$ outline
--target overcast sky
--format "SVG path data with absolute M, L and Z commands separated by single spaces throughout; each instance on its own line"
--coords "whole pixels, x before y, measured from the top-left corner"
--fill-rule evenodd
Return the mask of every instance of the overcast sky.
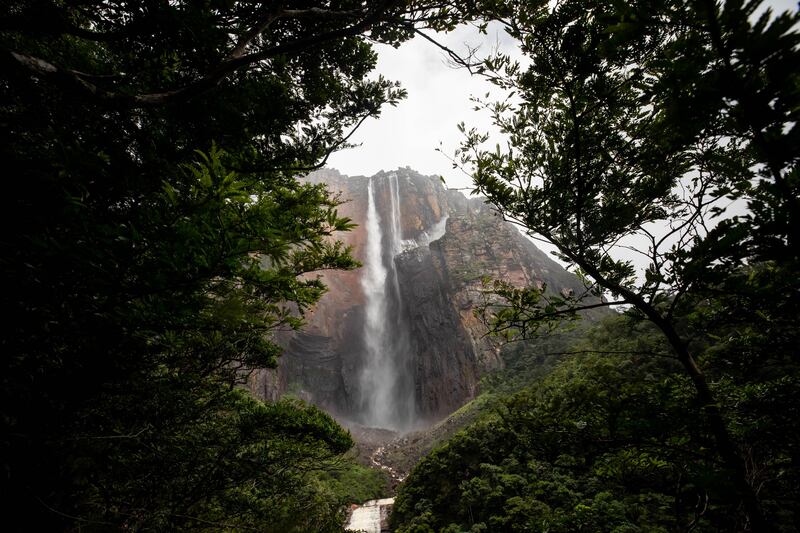
M 442 51 L 426 40 L 417 37 L 397 49 L 378 45 L 379 58 L 377 72 L 392 80 L 398 80 L 408 92 L 408 97 L 395 107 L 386 107 L 379 118 L 366 121 L 350 140 L 355 143 L 362 143 L 359 147 L 334 153 L 327 164 L 347 175 L 371 175 L 381 170 L 390 170 L 403 166 L 409 166 L 423 174 L 444 176 L 449 187 L 469 187 L 471 180 L 458 170 L 454 170 L 447 158 L 436 150 L 440 145 L 445 154 L 451 156 L 461 140 L 461 135 L 455 126 L 463 120 L 468 127 L 476 127 L 482 131 L 489 131 L 490 122 L 486 113 L 473 111 L 470 96 L 482 97 L 494 87 L 476 75 L 472 76 L 464 69 L 455 69 L 449 66 Z M 464 45 L 479 46 L 483 55 L 498 45 L 503 52 L 514 51 L 514 43 L 501 29 L 490 30 L 488 35 L 480 35 L 472 27 L 464 27 L 447 35 L 436 35 L 437 40 L 457 51 L 464 51 Z M 790 0 L 772 0 L 764 3 L 777 11 L 796 10 L 799 4 Z
M 379 118 L 367 120 L 350 140 L 362 146 L 334 153 L 327 164 L 347 175 L 371 175 L 379 171 L 408 166 L 423 174 L 445 176 L 449 186 L 465 187 L 472 182 L 462 172 L 453 169 L 447 158 L 436 150 L 440 145 L 445 154 L 451 157 L 461 138 L 456 126 L 460 121 L 486 131 L 491 125 L 488 116 L 484 113 L 474 111 L 470 96 L 484 96 L 487 91 L 497 91 L 493 86 L 478 76 L 471 76 L 467 70 L 449 66 L 445 54 L 433 44 L 419 36 L 396 49 L 381 45 L 377 46 L 379 56 L 377 72 L 392 80 L 399 80 L 409 95 L 395 107 L 384 107 Z M 465 26 L 449 34 L 434 35 L 438 41 L 461 53 L 467 44 L 480 47 L 480 53 L 485 54 L 498 45 L 502 51 L 513 50 L 513 41 L 502 31 L 490 30 L 488 35 L 481 35 L 473 27 Z

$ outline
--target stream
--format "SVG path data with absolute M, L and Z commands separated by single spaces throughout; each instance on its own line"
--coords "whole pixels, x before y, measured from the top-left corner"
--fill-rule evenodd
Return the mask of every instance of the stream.
M 367 501 L 362 505 L 357 507 L 353 510 L 345 529 L 349 531 L 361 531 L 365 533 L 385 533 L 389 531 L 388 526 L 388 515 L 395 498 L 386 498 L 384 499 Z

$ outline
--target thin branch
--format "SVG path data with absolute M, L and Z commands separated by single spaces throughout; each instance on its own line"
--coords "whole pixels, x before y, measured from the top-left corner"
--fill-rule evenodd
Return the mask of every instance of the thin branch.
M 360 118 L 347 135 L 329 147 L 321 161 L 313 165 L 304 167 L 283 167 L 261 168 L 243 170 L 239 169 L 240 172 L 252 173 L 259 172 L 276 171 L 299 172 L 311 172 L 323 168 L 330 156 L 340 148 L 344 146 L 351 137 L 357 131 L 367 118 L 374 117 L 376 113 L 367 113 Z
M 480 66 L 484 61 L 472 62 L 476 50 L 472 49 L 466 59 L 445 45 L 442 44 L 417 28 L 412 26 L 408 28 L 416 34 L 433 44 L 446 53 L 455 64 L 465 68 L 469 71 L 470 74 L 475 74 L 473 68 Z
M 111 439 L 134 439 L 139 437 L 143 433 L 147 430 L 147 428 L 143 428 L 137 432 L 133 434 L 110 435 L 104 436 L 94 436 L 80 437 L 75 440 L 84 439 L 102 440 Z
M 513 329 L 527 330 L 527 324 L 534 322 L 539 322 L 545 320 L 596 308 L 605 307 L 609 307 L 615 305 L 621 305 L 631 303 L 625 300 L 620 301 L 604 302 L 577 307 L 571 307 L 547 313 L 537 315 L 521 316 L 518 319 L 505 321 L 504 325 L 490 324 L 485 316 L 482 321 L 489 330 L 483 337 L 493 334 Z M 514 308 L 510 305 L 505 308 Z M 492 291 L 485 291 L 488 293 Z
M 191 98 L 211 89 L 232 73 L 262 61 L 285 54 L 294 54 L 334 40 L 355 36 L 381 21 L 385 13 L 397 0 L 385 0 L 360 21 L 349 26 L 289 42 L 276 45 L 254 53 L 236 56 L 223 61 L 206 75 L 180 88 L 160 92 L 132 95 L 127 95 L 102 88 L 86 80 L 91 76 L 82 72 L 61 68 L 43 59 L 26 54 L 8 50 L 5 56 L 6 61 L 12 60 L 13 64 L 24 67 L 39 74 L 59 79 L 84 93 L 103 101 L 135 107 L 153 106 Z M 250 32 L 234 50 L 234 53 L 253 39 L 256 33 L 249 39 Z
M 67 514 L 52 507 L 45 502 L 38 496 L 34 494 L 34 498 L 44 507 L 51 512 L 60 516 L 66 518 L 89 524 L 97 524 L 113 526 L 118 525 L 113 523 L 104 521 L 94 520 L 84 518 Z
M 363 9 L 341 10 L 334 10 L 315 7 L 304 9 L 286 9 L 281 12 L 281 16 L 296 17 L 308 16 L 310 15 L 326 17 L 339 17 L 350 18 L 365 15 L 367 11 Z
M 261 22 L 239 38 L 235 47 L 227 56 L 226 60 L 236 59 L 243 55 L 248 45 L 259 35 L 268 29 L 271 24 L 281 16 L 281 12 L 273 12 L 266 16 Z
M 575 350 L 573 351 L 538 353 L 536 355 L 541 355 L 545 356 L 554 355 L 568 355 L 591 354 L 624 355 L 648 355 L 677 360 L 677 358 L 673 355 L 657 352 L 637 350 Z

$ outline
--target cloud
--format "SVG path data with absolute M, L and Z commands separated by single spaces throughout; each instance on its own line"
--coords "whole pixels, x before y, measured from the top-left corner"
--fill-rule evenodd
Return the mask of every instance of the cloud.
M 376 73 L 401 82 L 410 95 L 396 107 L 386 107 L 379 118 L 366 121 L 350 140 L 362 146 L 332 154 L 327 165 L 349 175 L 371 175 L 379 171 L 408 166 L 424 174 L 444 176 L 449 186 L 469 187 L 472 181 L 460 171 L 452 168 L 451 162 L 435 148 L 440 147 L 445 154 L 451 155 L 462 139 L 455 126 L 462 121 L 468 126 L 496 133 L 486 113 L 474 111 L 470 96 L 483 97 L 487 92 L 501 99 L 502 95 L 494 86 L 477 76 L 472 76 L 464 69 L 456 69 L 449 66 L 446 56 L 439 48 L 419 36 L 396 49 L 386 46 L 377 46 L 379 59 Z M 499 25 L 491 25 L 487 35 L 479 34 L 473 26 L 463 26 L 448 34 L 440 34 L 433 36 L 442 43 L 459 52 L 464 52 L 466 43 L 471 47 L 480 46 L 479 54 L 486 55 L 496 46 L 503 52 L 519 57 L 515 41 L 505 33 Z M 762 10 L 769 6 L 777 13 L 797 10 L 798 4 L 790 0 L 770 0 L 762 5 Z M 497 143 L 497 139 L 492 137 L 491 144 Z
M 423 174 L 443 175 L 450 186 L 468 187 L 471 180 L 460 171 L 453 169 L 450 161 L 435 149 L 440 147 L 445 154 L 451 155 L 458 146 L 462 137 L 456 127 L 459 121 L 486 131 L 493 128 L 486 113 L 474 111 L 470 96 L 484 96 L 487 92 L 499 95 L 497 88 L 478 76 L 471 76 L 467 70 L 449 66 L 446 53 L 419 36 L 397 48 L 378 45 L 379 60 L 376 73 L 401 82 L 408 92 L 408 98 L 400 102 L 397 107 L 385 107 L 379 118 L 367 120 L 350 140 L 355 143 L 362 143 L 359 147 L 334 153 L 327 164 L 347 175 L 371 175 L 381 170 L 388 170 L 403 166 L 409 166 Z M 434 36 L 442 43 L 459 52 L 464 52 L 467 44 L 472 47 L 480 46 L 480 53 L 485 54 L 498 45 L 505 51 L 512 48 L 516 43 L 495 26 L 487 35 L 480 35 L 474 27 L 464 26 L 449 34 Z

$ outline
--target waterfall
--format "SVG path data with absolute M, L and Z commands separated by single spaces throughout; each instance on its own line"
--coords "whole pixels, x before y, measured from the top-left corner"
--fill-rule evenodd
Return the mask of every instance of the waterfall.
M 364 272 L 361 281 L 365 296 L 364 353 L 364 366 L 360 377 L 362 422 L 369 426 L 400 430 L 409 429 L 413 423 L 415 408 L 413 373 L 410 367 L 411 362 L 408 324 L 404 317 L 395 257 L 403 251 L 399 191 L 397 175 L 392 172 L 386 180 L 375 177 L 369 179 L 366 224 L 367 239 Z M 376 197 L 376 185 L 389 188 L 388 220 L 383 223 L 378 212 Z
M 400 216 L 400 211 L 399 188 L 398 177 L 396 173 L 391 173 L 389 177 L 390 195 L 391 200 L 390 205 L 392 235 L 390 248 L 394 256 L 401 253 L 403 249 L 403 243 Z

